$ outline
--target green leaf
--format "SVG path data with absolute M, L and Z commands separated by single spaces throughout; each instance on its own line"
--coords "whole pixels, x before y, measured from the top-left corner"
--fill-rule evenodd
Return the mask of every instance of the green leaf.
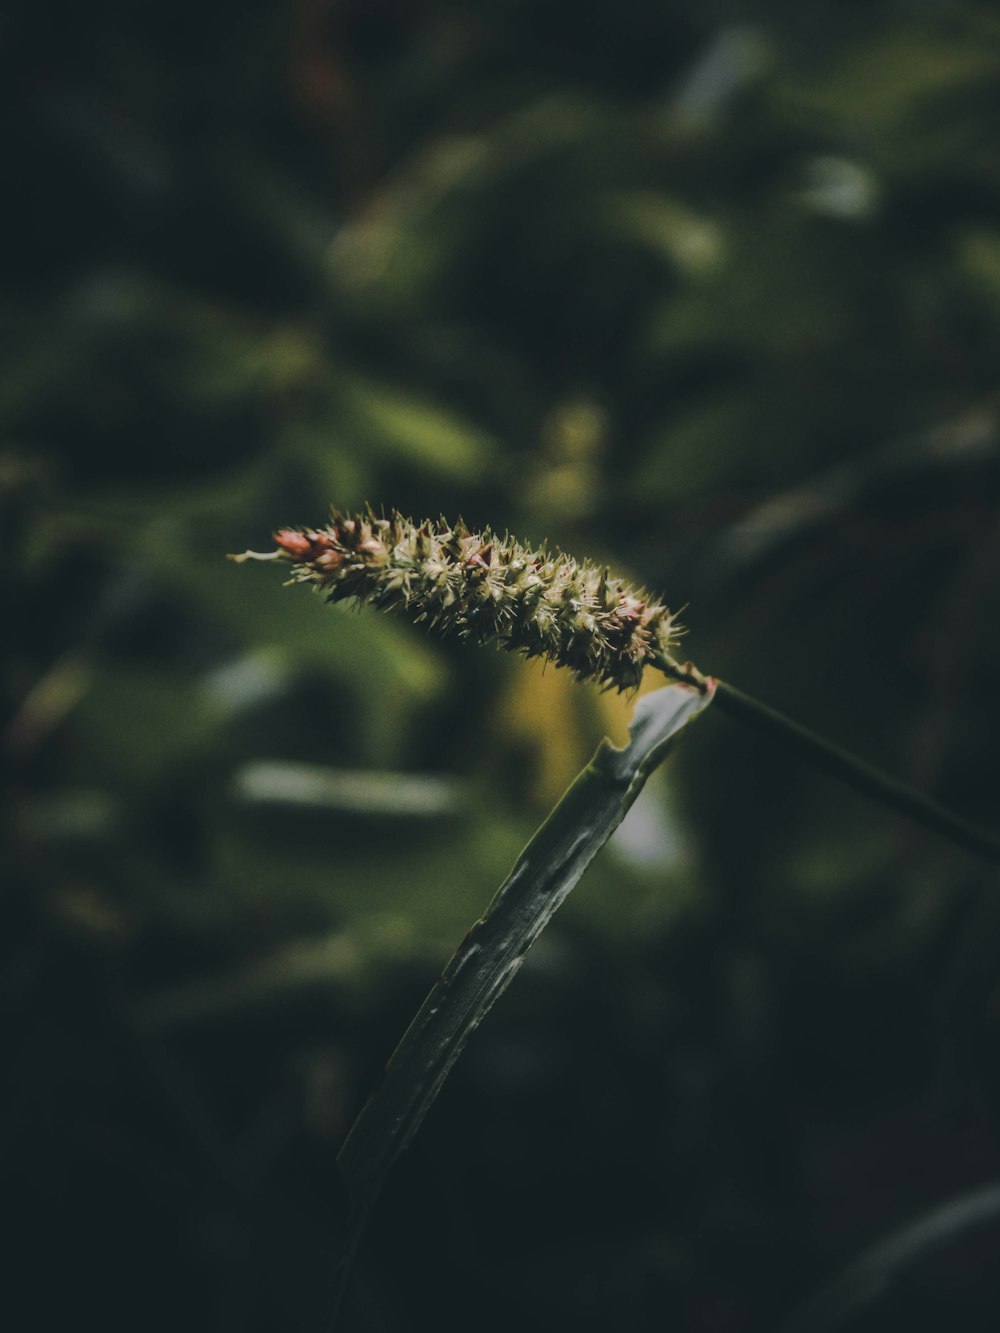
M 686 685 L 673 684 L 640 698 L 630 724 L 630 744 L 619 750 L 605 738 L 589 765 L 579 775 L 529 843 L 483 917 L 475 923 L 428 996 L 390 1060 L 382 1084 L 357 1119 L 338 1159 L 355 1218 L 351 1255 L 356 1249 L 363 1226 L 389 1169 L 416 1132 L 470 1036 L 517 973 L 528 950 L 622 820 L 651 773 L 664 758 L 677 735 L 713 697 Z M 347 1258 L 341 1288 L 342 1294 L 352 1261 Z
M 680 273 L 692 278 L 718 270 L 726 259 L 726 240 L 723 230 L 716 222 L 695 212 L 673 198 L 649 190 L 613 192 L 598 206 L 598 217 L 607 227 L 612 242 L 619 239 L 639 244 L 666 260 Z
M 417 465 L 433 474 L 461 481 L 475 481 L 491 466 L 496 448 L 492 439 L 451 412 L 395 387 L 352 376 L 342 384 L 341 390 L 348 419 L 355 431 L 365 436 L 376 450 Z

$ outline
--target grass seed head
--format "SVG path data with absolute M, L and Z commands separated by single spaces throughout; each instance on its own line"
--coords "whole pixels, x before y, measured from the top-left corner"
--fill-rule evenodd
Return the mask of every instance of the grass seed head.
M 274 533 L 277 549 L 270 558 L 283 558 L 294 563 L 293 581 L 313 584 L 332 601 L 354 598 L 385 610 L 399 610 L 441 632 L 483 643 L 491 642 L 527 657 L 543 657 L 583 678 L 624 691 L 638 686 L 645 664 L 669 656 L 681 632 L 668 608 L 589 561 L 577 561 L 560 552 L 537 551 L 490 530 L 473 534 L 461 520 L 450 525 L 444 519 L 417 524 L 395 511 L 382 517 L 369 510 L 352 516 L 334 511 L 326 528 L 284 528 Z

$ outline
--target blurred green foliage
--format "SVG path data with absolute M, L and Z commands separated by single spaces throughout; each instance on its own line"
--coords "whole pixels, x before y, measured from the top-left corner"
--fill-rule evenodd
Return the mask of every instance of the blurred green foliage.
M 0 988 L 13 1030 L 2 1121 L 4 1197 L 21 1234 L 5 1303 L 31 1298 L 38 1329 L 83 1316 L 109 1329 L 318 1330 L 339 1226 L 335 1150 L 410 1014 L 544 812 L 608 727 L 621 736 L 626 704 L 373 614 L 328 610 L 267 568 L 235 569 L 223 555 L 363 501 L 501 526 L 609 562 L 688 608 L 691 655 L 986 823 L 995 820 L 1000 540 L 1000 111 L 1000 21 L 992 4 L 696 4 L 303 0 L 86 6 L 15 0 L 3 21 L 10 61 L 0 389 L 5 814 Z M 999 913 L 980 867 L 710 718 L 584 881 L 468 1054 L 393 1186 L 370 1246 L 358 1327 L 770 1329 L 836 1263 L 919 1209 L 997 1174 Z M 871 1327 L 996 1327 L 996 1267 L 966 1246 L 888 1297 Z

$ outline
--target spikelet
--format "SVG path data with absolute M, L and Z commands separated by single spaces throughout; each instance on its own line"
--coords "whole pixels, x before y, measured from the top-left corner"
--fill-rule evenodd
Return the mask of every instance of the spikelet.
M 461 521 L 449 526 L 444 519 L 417 524 L 393 510 L 387 518 L 372 512 L 346 516 L 334 510 L 326 528 L 282 529 L 273 534 L 278 550 L 262 557 L 250 552 L 239 558 L 283 558 L 294 562 L 292 581 L 314 584 L 333 602 L 350 598 L 387 610 L 400 610 L 442 632 L 481 643 L 491 642 L 527 657 L 543 657 L 572 671 L 578 679 L 588 679 L 624 691 L 638 686 L 645 665 L 654 661 L 662 667 L 681 632 L 667 608 L 590 561 L 577 561 L 561 552 L 536 551 L 489 530 L 473 534 Z

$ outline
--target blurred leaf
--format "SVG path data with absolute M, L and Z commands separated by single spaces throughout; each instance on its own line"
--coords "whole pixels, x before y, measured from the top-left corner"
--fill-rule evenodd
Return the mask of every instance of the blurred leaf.
M 92 764 L 118 786 L 143 788 L 182 759 L 210 752 L 214 741 L 212 719 L 191 679 L 179 673 L 107 666 L 93 676 L 89 689 L 75 710 L 73 721 L 74 749 L 79 756 L 82 780 L 86 775 L 86 764 Z
M 916 1263 L 925 1262 L 940 1249 L 960 1241 L 967 1232 L 996 1223 L 1000 1215 L 1000 1184 L 995 1183 L 967 1193 L 927 1213 L 875 1245 L 781 1326 L 781 1333 L 829 1333 L 855 1323 L 860 1313 L 886 1296 L 895 1282 Z
M 624 238 L 639 242 L 667 260 L 680 272 L 694 278 L 717 269 L 726 261 L 724 234 L 718 225 L 706 218 L 699 216 L 676 200 L 648 191 L 612 196 L 599 207 L 599 213 L 605 220 L 611 239 Z
M 836 124 L 870 140 L 898 135 L 909 117 L 931 111 L 934 100 L 956 89 L 966 90 L 997 75 L 1000 63 L 996 42 L 983 41 L 978 16 L 972 22 L 950 25 L 946 22 L 894 25 L 845 51 L 823 72 L 811 69 L 809 79 L 789 79 L 780 94 L 791 111 L 807 111 L 820 125 Z
M 995 315 L 1000 305 L 1000 232 L 977 227 L 965 230 L 958 239 L 957 251 L 960 265 L 972 280 L 972 295 L 987 304 Z
M 449 411 L 388 385 L 379 385 L 356 376 L 341 381 L 341 392 L 351 432 L 360 434 L 377 451 L 428 470 L 431 474 L 457 481 L 469 482 L 480 478 L 491 469 L 495 445 L 491 439 Z
M 455 811 L 460 803 L 460 790 L 455 782 L 434 774 L 410 774 L 344 770 L 284 761 L 260 760 L 243 766 L 234 776 L 234 789 L 238 798 L 249 803 L 303 806 L 355 814 L 410 818 L 436 818 Z

